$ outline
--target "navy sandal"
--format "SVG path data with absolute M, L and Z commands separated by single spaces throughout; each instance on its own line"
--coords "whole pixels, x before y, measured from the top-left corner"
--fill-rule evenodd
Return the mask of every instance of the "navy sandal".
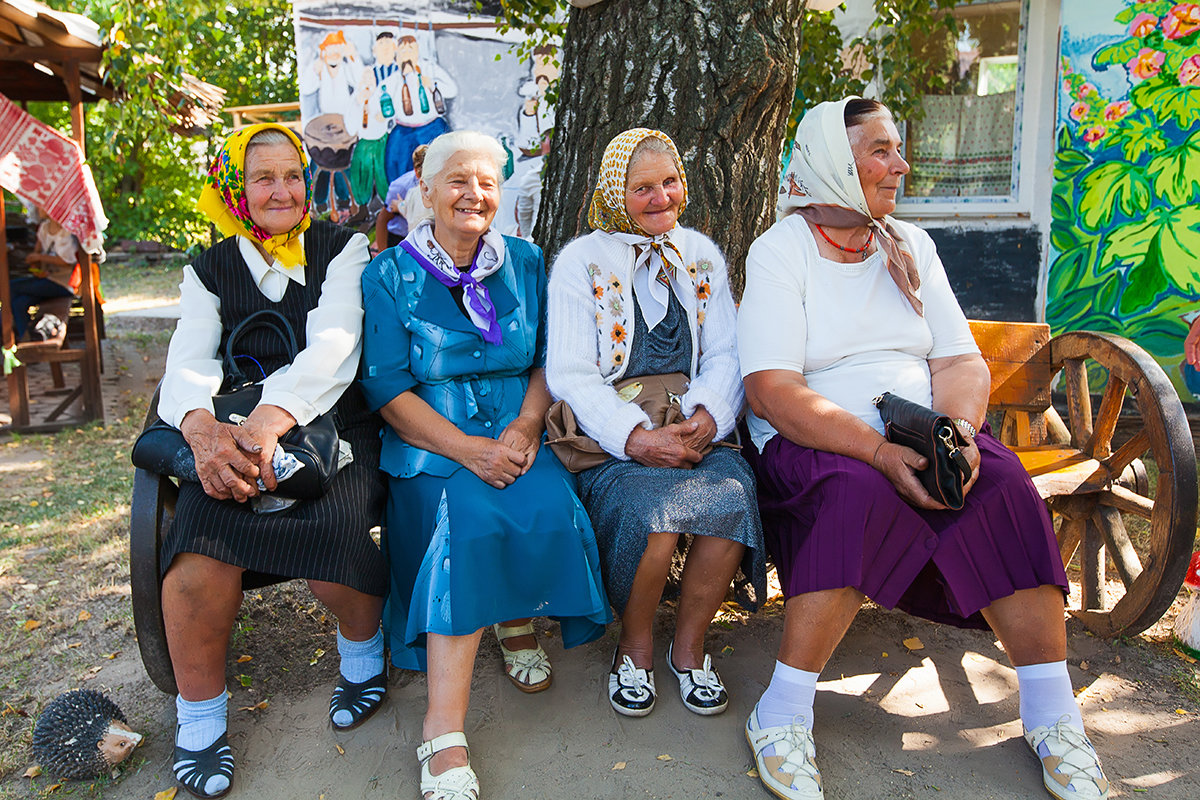
M 354 683 L 341 676 L 331 698 L 329 714 L 334 729 L 341 731 L 350 730 L 360 725 L 368 719 L 378 710 L 387 694 L 387 670 L 386 666 L 381 673 L 364 682 Z M 348 711 L 353 719 L 348 724 L 340 725 L 333 719 L 338 710 Z
M 229 793 L 232 785 L 234 762 L 225 732 L 213 744 L 201 751 L 192 751 L 175 746 L 173 772 L 179 784 L 192 795 L 203 800 L 209 800 L 222 797 Z M 225 789 L 215 794 L 207 794 L 204 789 L 209 779 L 219 775 L 225 776 L 229 783 Z

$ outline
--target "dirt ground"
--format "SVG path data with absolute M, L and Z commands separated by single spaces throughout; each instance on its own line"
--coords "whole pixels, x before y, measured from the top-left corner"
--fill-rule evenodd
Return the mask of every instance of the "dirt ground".
M 0 799 L 65 795 L 148 799 L 173 786 L 170 770 L 174 716 L 172 699 L 154 688 L 141 666 L 129 605 L 127 498 L 116 497 L 111 512 L 88 521 L 94 545 L 76 550 L 22 543 L 0 530 L 0 607 L 9 655 L 0 654 L 0 707 L 4 716 Z M 466 731 L 485 798 L 766 798 L 741 730 L 747 715 L 769 678 L 783 621 L 778 601 L 754 617 L 730 611 L 713 627 L 709 648 L 732 696 L 729 711 L 712 719 L 686 712 L 659 653 L 659 707 L 646 719 L 628 719 L 613 714 L 603 690 L 616 635 L 565 653 L 553 622 L 537 622 L 555 666 L 555 684 L 541 695 L 523 696 L 502 676 L 499 650 L 489 634 L 478 658 Z M 870 606 L 862 611 L 825 673 L 816 704 L 818 756 L 830 800 L 945 797 L 977 800 L 1046 797 L 1036 762 L 1021 739 L 1015 676 L 992 635 L 936 625 Z M 335 734 L 326 715 L 337 662 L 332 621 L 300 583 L 250 594 L 232 639 L 229 658 L 230 732 L 238 768 L 233 798 L 418 798 L 419 769 L 415 758 L 425 697 L 424 675 L 394 671 L 386 706 L 356 732 Z M 1094 637 L 1069 620 L 1069 666 L 1092 737 L 1113 783 L 1112 797 L 1200 798 L 1200 671 L 1173 653 L 1167 639 L 1170 616 L 1144 636 L 1110 643 Z M 52 697 L 79 686 L 103 690 L 147 738 L 123 771 L 94 782 L 62 782 L 52 775 L 21 777 L 33 763 L 28 750 L 33 719 Z M 139 414 L 161 371 L 165 340 L 151 322 L 110 323 L 105 390 L 111 421 Z M 22 465 L 37 464 L 54 440 L 0 438 L 4 495 L 26 495 Z M 663 648 L 673 625 L 673 610 L 665 604 L 658 620 Z M 34 616 L 46 622 L 33 631 L 22 628 Z

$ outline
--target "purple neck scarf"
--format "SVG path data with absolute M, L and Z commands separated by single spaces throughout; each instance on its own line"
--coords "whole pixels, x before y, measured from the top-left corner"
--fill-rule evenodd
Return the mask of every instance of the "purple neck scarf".
M 479 331 L 482 338 L 489 344 L 498 345 L 502 344 L 502 332 L 497 319 L 497 313 L 487 288 L 473 276 L 482 246 L 482 240 L 477 247 L 470 270 L 454 270 L 456 276 L 449 275 L 424 256 L 406 239 L 400 243 L 400 247 L 413 257 L 420 266 L 447 288 L 461 287 L 463 291 L 470 318 Z

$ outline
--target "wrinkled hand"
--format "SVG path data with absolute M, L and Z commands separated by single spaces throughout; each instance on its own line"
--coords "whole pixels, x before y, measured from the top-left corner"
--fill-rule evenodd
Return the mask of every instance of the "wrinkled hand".
M 1200 315 L 1191 323 L 1184 345 L 1184 354 L 1187 362 L 1194 367 L 1200 368 Z
M 653 430 L 647 430 L 639 426 L 634 428 L 627 439 L 625 447 L 626 454 L 639 463 L 653 467 L 670 467 L 690 469 L 702 460 L 700 453 L 685 442 L 687 438 L 695 435 L 701 423 L 694 418 Z
M 297 424 L 296 419 L 288 412 L 280 407 L 272 405 L 260 405 L 255 408 L 241 426 L 236 427 L 234 436 L 240 448 L 251 458 L 257 462 L 258 470 L 267 491 L 273 491 L 278 487 L 273 467 L 273 457 L 278 440 Z
M 255 480 L 259 477 L 259 469 L 239 445 L 236 435 L 241 432 L 238 426 L 221 423 L 207 410 L 197 409 L 187 414 L 179 428 L 193 453 L 197 473 L 205 493 L 216 499 L 225 500 L 231 498 L 241 502 L 259 494 Z
M 542 431 L 541 421 L 530 417 L 517 416 L 500 434 L 498 441 L 523 454 L 526 460 L 520 471 L 520 476 L 526 474 L 532 466 L 539 450 Z
M 495 488 L 502 489 L 510 485 L 524 473 L 527 457 L 525 453 L 504 442 L 484 437 L 471 436 L 470 452 L 462 463 L 485 482 Z
M 684 444 L 697 452 L 701 451 L 712 443 L 717 433 L 717 427 L 714 417 L 701 405 L 687 421 L 698 423 L 696 430 L 692 433 L 684 436 L 682 440 Z
M 884 442 L 877 450 L 872 461 L 872 466 L 882 473 L 893 485 L 902 498 L 911 505 L 920 508 L 932 510 L 945 510 L 944 506 L 932 498 L 916 475 L 917 471 L 926 467 L 927 459 L 912 449 L 890 442 Z

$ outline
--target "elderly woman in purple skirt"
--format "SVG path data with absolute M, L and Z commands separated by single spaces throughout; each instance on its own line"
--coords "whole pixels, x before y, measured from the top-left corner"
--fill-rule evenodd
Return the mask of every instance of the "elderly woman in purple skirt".
M 814 107 L 800 123 L 793 157 L 780 191 L 781 219 L 750 247 L 738 326 L 740 364 L 750 407 L 751 457 L 755 469 L 766 544 L 778 569 L 787 603 L 783 638 L 771 682 L 748 719 L 746 732 L 763 784 L 780 798 L 823 798 L 812 733 L 817 678 L 865 599 L 940 622 L 994 630 L 1016 668 L 1025 738 L 1041 762 L 1044 786 L 1059 800 L 1093 800 L 1108 796 L 1108 783 L 1086 735 L 1067 671 L 1063 595 L 1068 585 L 1047 511 L 1017 457 L 991 436 L 985 421 L 990 378 L 928 234 L 891 216 L 902 177 L 908 170 L 891 113 L 876 101 L 853 98 Z M 934 501 L 915 476 L 925 460 L 914 451 L 887 441 L 872 399 L 887 390 L 952 418 L 969 443 L 964 451 L 972 468 L 964 508 L 952 512 Z

